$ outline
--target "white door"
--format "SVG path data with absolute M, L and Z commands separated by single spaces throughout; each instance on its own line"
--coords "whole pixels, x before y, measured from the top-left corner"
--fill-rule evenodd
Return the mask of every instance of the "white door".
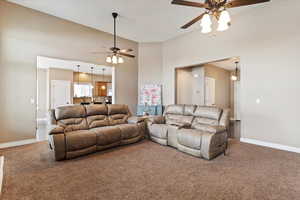
M 52 109 L 57 107 L 59 106 L 66 105 L 71 103 L 71 83 L 70 81 L 56 80 L 52 80 L 51 83 L 51 107 Z
M 214 106 L 215 104 L 215 79 L 210 77 L 205 77 L 205 105 L 208 106 Z
M 235 81 L 234 84 L 234 119 L 237 120 L 241 120 L 240 111 L 240 81 Z

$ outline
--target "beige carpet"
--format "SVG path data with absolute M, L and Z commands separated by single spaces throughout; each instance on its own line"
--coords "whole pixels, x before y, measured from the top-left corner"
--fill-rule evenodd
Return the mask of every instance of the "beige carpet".
M 229 155 L 225 157 L 222 155 L 211 161 L 203 160 L 180 152 L 172 148 L 159 145 L 148 140 L 140 143 L 93 154 L 73 160 L 55 163 L 46 143 L 39 143 L 11 149 L 0 152 L 5 158 L 3 192 L 3 200 L 94 200 L 98 199 L 109 200 L 121 199 L 138 200 L 147 199 L 172 200 L 176 199 L 189 200 L 269 200 L 293 200 L 300 199 L 300 154 L 275 150 L 231 141 Z

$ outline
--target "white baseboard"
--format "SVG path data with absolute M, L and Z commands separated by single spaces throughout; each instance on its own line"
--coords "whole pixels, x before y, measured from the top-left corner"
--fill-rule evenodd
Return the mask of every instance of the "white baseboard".
M 268 147 L 276 149 L 288 151 L 298 153 L 300 153 L 300 148 L 293 147 L 279 144 L 267 142 L 262 141 L 253 139 L 244 138 L 240 138 L 240 141 L 246 143 L 248 143 L 261 146 Z
M 2 156 L 0 156 L 0 195 L 1 197 L 2 190 L 2 186 L 4 174 L 4 157 Z
M 35 139 L 27 139 L 25 140 L 16 141 L 12 142 L 4 143 L 0 143 L 0 149 L 11 147 L 20 146 L 28 144 L 31 144 L 37 142 L 37 140 Z

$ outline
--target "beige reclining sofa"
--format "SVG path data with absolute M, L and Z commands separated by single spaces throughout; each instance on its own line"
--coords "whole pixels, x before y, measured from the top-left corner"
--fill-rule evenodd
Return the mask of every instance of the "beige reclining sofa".
M 79 105 L 74 105 L 70 106 L 63 106 L 51 111 L 51 118 L 52 122 L 55 126 L 49 132 L 49 141 L 50 147 L 54 150 L 55 160 L 61 160 L 68 159 L 113 147 L 126 144 L 134 143 L 144 138 L 145 132 L 145 124 L 143 121 L 139 121 L 137 117 L 131 117 L 131 113 L 126 105 L 89 105 L 85 106 Z
M 165 111 L 163 116 L 151 117 L 148 119 L 147 126 L 149 136 L 151 140 L 160 144 L 171 146 L 181 151 L 195 156 L 204 158 L 209 160 L 226 151 L 227 145 L 227 132 L 229 121 L 229 109 L 221 109 L 216 107 L 212 107 L 191 105 L 171 105 L 166 107 Z

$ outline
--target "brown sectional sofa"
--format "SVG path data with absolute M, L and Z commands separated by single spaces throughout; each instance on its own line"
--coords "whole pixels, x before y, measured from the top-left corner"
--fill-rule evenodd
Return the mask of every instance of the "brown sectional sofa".
M 56 161 L 57 160 L 69 159 L 101 150 L 121 145 L 134 143 L 144 138 L 145 132 L 145 123 L 137 117 L 131 117 L 131 113 L 126 105 L 115 105 L 89 105 L 85 106 L 79 105 L 65 106 L 59 107 L 51 111 L 51 122 L 55 125 L 49 132 L 49 142 L 50 146 L 54 151 Z
M 195 156 L 204 158 L 209 160 L 226 151 L 227 145 L 227 132 L 229 121 L 229 110 L 213 107 L 190 105 L 171 105 L 166 107 L 165 111 L 163 116 L 151 117 L 147 120 L 147 128 L 151 140 L 160 144 L 171 146 L 181 151 Z

